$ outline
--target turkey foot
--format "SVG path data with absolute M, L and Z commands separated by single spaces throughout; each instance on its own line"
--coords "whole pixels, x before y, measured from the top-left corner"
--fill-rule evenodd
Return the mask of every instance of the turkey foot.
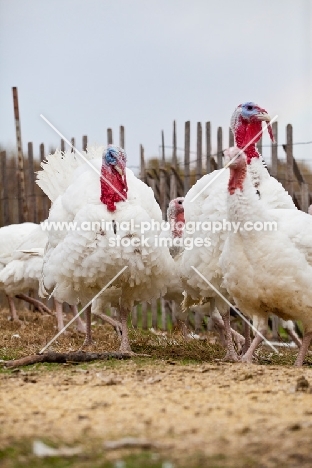
M 107 315 L 99 312 L 93 312 L 93 316 L 94 315 L 98 317 L 102 319 L 101 320 L 108 323 L 113 326 L 119 339 L 121 339 L 122 335 L 122 325 L 119 321 L 115 320 Z
M 225 331 L 227 346 L 227 352 L 224 358 L 223 357 L 223 361 L 232 362 L 238 362 L 239 358 L 235 350 L 232 337 L 232 333 L 230 325 L 230 309 L 223 318 L 224 323 Z
M 244 356 L 247 352 L 251 344 L 250 328 L 249 324 L 246 323 L 248 322 L 244 322 L 244 332 L 245 342 L 243 347 L 241 351 L 241 355 Z
M 94 341 L 92 340 L 91 321 L 91 306 L 92 305 L 88 306 L 85 312 L 86 316 L 86 336 L 83 344 L 81 348 L 80 349 L 91 346 L 91 347 L 95 345 Z
M 86 328 L 87 328 L 85 323 L 81 318 L 78 312 L 77 306 L 76 305 L 72 306 L 74 305 L 70 306 L 74 316 L 77 316 L 76 323 L 76 329 L 79 333 L 86 334 Z
M 262 336 L 261 336 L 257 333 L 250 346 L 246 353 L 242 356 L 241 361 L 241 362 L 248 363 L 252 363 L 254 358 L 253 354 L 259 345 L 263 340 Z M 261 331 L 263 335 L 266 334 L 267 329 Z

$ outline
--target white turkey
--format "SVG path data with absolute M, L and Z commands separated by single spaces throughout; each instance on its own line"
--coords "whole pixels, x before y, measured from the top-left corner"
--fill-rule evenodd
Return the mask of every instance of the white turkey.
M 41 278 L 44 252 L 48 239 L 47 233 L 43 230 L 41 225 L 36 225 L 11 254 L 11 259 L 0 273 L 0 288 L 4 290 L 6 294 L 10 297 L 26 293 L 30 290 L 37 292 L 39 287 L 39 282 Z M 58 328 L 59 331 L 64 328 L 63 313 L 63 308 L 61 303 L 55 300 L 55 306 Z M 85 334 L 85 325 L 79 316 L 77 318 L 77 330 Z M 49 310 L 40 302 L 31 298 L 29 299 L 34 305 L 47 311 Z M 73 314 L 77 315 L 77 306 L 71 306 Z
M 15 251 L 18 246 L 29 233 L 35 229 L 38 225 L 34 223 L 25 222 L 27 223 L 13 224 L 6 226 L 0 228 L 0 273 L 12 259 L 13 252 Z M 11 320 L 18 321 L 18 316 L 12 295 L 6 293 L 6 295 L 8 300 L 11 317 Z M 0 283 L 0 290 L 4 289 Z
M 229 150 L 228 155 L 233 161 L 230 167 L 230 175 L 228 183 L 228 220 L 232 222 L 240 222 L 243 227 L 237 233 L 229 232 L 219 261 L 224 275 L 224 285 L 234 299 L 239 308 L 252 318 L 258 330 L 264 335 L 267 330 L 267 322 L 269 314 L 275 314 L 285 320 L 301 320 L 304 328 L 304 335 L 295 365 L 302 366 L 312 335 L 312 295 L 310 285 L 312 274 L 312 216 L 298 210 L 291 210 L 269 209 L 266 203 L 258 198 L 251 180 L 247 175 L 247 165 L 245 156 L 237 147 Z M 262 339 L 257 333 L 243 360 L 251 363 L 253 353 Z M 244 228 L 246 222 L 264 226 L 269 222 L 271 227 L 264 230 L 248 230 Z
M 227 219 L 227 188 L 229 176 L 229 169 L 220 169 L 204 176 L 186 194 L 184 204 L 186 223 L 199 223 L 194 233 L 190 233 L 186 235 L 200 238 L 204 241 L 209 240 L 210 245 L 198 247 L 195 246 L 192 250 L 184 251 L 181 264 L 181 273 L 183 277 L 183 284 L 187 294 L 185 302 L 185 307 L 199 301 L 203 298 L 214 299 L 217 307 L 224 319 L 228 348 L 226 358 L 237 361 L 238 357 L 233 346 L 230 330 L 230 318 L 228 306 L 205 280 L 209 281 L 227 300 L 232 300 L 222 282 L 222 274 L 219 264 L 219 260 L 229 227 L 225 223 Z M 270 118 L 267 112 L 256 104 L 249 101 L 236 108 L 231 119 L 231 126 L 238 148 L 246 148 L 248 171 L 248 177 L 252 182 L 255 192 L 268 207 L 296 209 L 290 196 L 276 179 L 270 176 L 256 147 L 256 142 L 261 138 L 263 121 L 269 122 Z M 207 228 L 207 221 L 218 230 L 213 232 Z M 194 271 L 193 266 L 204 276 L 201 277 Z M 271 138 L 273 138 L 271 127 L 267 124 Z
M 61 230 L 53 229 L 49 232 L 49 242 L 44 261 L 42 289 L 51 290 L 55 298 L 61 301 L 86 304 L 110 282 L 117 276 L 116 280 L 102 293 L 101 298 L 119 308 L 122 326 L 122 337 L 120 351 L 131 352 L 128 336 L 127 317 L 134 304 L 150 300 L 165 293 L 173 275 L 174 265 L 168 248 L 160 248 L 155 245 L 155 238 L 159 233 L 156 223 L 160 226 L 162 220 L 161 211 L 150 188 L 134 176 L 133 172 L 126 168 L 126 155 L 123 149 L 110 144 L 107 149 L 103 147 L 91 148 L 83 155 L 89 160 L 89 165 L 71 152 L 50 154 L 38 176 L 38 185 L 54 200 L 49 216 L 49 221 L 71 221 L 77 224 L 74 229 Z M 91 344 L 91 311 L 89 306 L 87 312 L 87 335 L 85 344 Z
M 189 334 L 185 323 L 187 315 L 187 311 L 183 311 L 181 304 L 183 300 L 183 290 L 182 283 L 180 279 L 181 262 L 184 249 L 184 242 L 188 245 L 185 237 L 183 237 L 183 232 L 185 227 L 184 208 L 184 197 L 179 197 L 170 201 L 167 212 L 167 217 L 170 228 L 162 231 L 161 236 L 170 239 L 170 252 L 175 261 L 175 284 L 171 284 L 164 299 L 175 301 L 175 313 L 179 327 L 182 331 L 185 338 L 198 337 L 195 329 L 195 334 Z M 209 316 L 218 332 L 222 343 L 224 344 L 224 324 L 221 316 L 215 305 L 213 300 L 210 301 L 202 300 L 200 305 L 196 305 L 191 308 L 193 312 L 198 313 L 202 316 Z M 240 351 L 245 339 L 237 332 L 231 328 L 231 333 L 236 344 Z

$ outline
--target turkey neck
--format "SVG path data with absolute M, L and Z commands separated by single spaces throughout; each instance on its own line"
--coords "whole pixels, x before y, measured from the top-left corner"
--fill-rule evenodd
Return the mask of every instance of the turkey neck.
M 173 238 L 177 238 L 177 237 L 181 238 L 183 234 L 183 230 L 182 223 L 185 224 L 184 211 L 183 211 L 169 217 L 169 221 L 172 235 Z M 177 223 L 179 223 L 179 226 L 177 226 Z
M 230 175 L 228 187 L 228 220 L 231 222 L 239 222 L 242 224 L 249 221 L 253 222 L 260 221 L 265 218 L 262 206 L 255 192 L 254 187 L 249 178 L 247 178 L 247 169 L 246 165 L 236 167 L 230 167 Z M 239 229 L 235 236 L 246 233 L 248 235 L 251 233 L 243 229 L 241 232 Z
M 236 144 L 238 148 L 244 151 L 247 161 L 249 165 L 253 158 L 258 158 L 259 160 L 260 155 L 256 147 L 256 142 L 260 140 L 262 133 L 262 123 L 258 121 L 247 123 L 241 119 L 235 131 L 235 136 Z M 258 136 L 251 144 L 250 142 L 254 137 Z
M 126 175 L 122 176 L 113 168 L 104 163 L 103 162 L 101 170 L 101 177 L 100 181 L 101 187 L 101 202 L 107 206 L 108 211 L 113 212 L 116 210 L 116 203 L 127 200 L 127 194 L 128 188 L 127 186 Z

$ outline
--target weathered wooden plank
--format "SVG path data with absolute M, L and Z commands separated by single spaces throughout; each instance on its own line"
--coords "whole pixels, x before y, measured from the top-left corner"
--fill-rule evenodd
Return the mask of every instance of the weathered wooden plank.
M 159 176 L 160 177 L 159 186 L 159 202 L 162 213 L 163 219 L 166 219 L 167 201 L 167 190 L 166 183 L 167 177 L 165 169 L 165 151 L 164 132 L 162 131 L 161 133 L 162 147 Z
M 271 142 L 271 172 L 270 170 L 271 176 L 272 176 L 276 178 L 278 174 L 278 124 L 277 122 L 273 122 L 272 127 L 274 142 Z
M 184 154 L 184 194 L 186 194 L 190 188 L 190 121 L 186 121 L 188 122 L 185 122 L 185 135 Z
M 167 310 L 166 305 L 167 302 L 162 296 L 161 301 L 161 327 L 163 331 L 167 330 Z
M 137 328 L 138 324 L 138 315 L 137 310 L 138 306 L 134 306 L 132 310 L 132 324 L 134 328 Z
M 200 122 L 198 122 L 197 125 L 197 150 L 196 169 L 196 180 L 199 180 L 202 176 L 202 126 Z
M 109 144 L 113 144 L 113 133 L 111 128 L 108 128 L 107 131 L 107 142 L 108 146 Z
M 310 199 L 309 192 L 309 186 L 308 184 L 303 182 L 301 185 L 301 210 L 307 213 L 310 203 L 309 204 Z
M 152 321 L 152 327 L 156 330 L 158 327 L 158 313 L 157 301 L 158 300 L 154 299 L 151 301 L 151 305 Z
M 177 170 L 177 146 L 176 127 L 176 123 L 174 120 L 173 125 L 173 143 L 172 160 L 171 165 L 174 169 L 175 170 L 171 171 L 170 178 L 170 200 L 175 199 L 177 196 L 177 182 L 176 178 Z
M 156 194 L 157 190 L 157 186 L 156 181 L 154 175 L 149 171 L 146 172 L 147 186 L 148 184 L 150 188 L 151 187 L 154 193 L 154 196 L 158 202 Z
M 147 183 L 146 170 L 145 160 L 144 153 L 144 148 L 142 144 L 140 146 L 140 178 L 143 182 Z
M 175 196 L 183 196 L 184 192 L 184 184 L 180 176 L 174 167 L 172 165 L 171 170 L 174 175 L 175 179 L 175 187 L 177 195 Z M 177 197 L 172 197 L 175 198 Z
M 234 145 L 234 136 L 232 131 L 230 127 L 229 130 L 229 147 L 235 146 Z
M 88 139 L 87 135 L 84 135 L 82 138 L 82 150 L 86 152 L 87 150 L 88 143 Z
M 25 180 L 24 163 L 24 159 L 22 149 L 21 129 L 20 122 L 19 110 L 18 99 L 18 92 L 16 87 L 12 87 L 13 96 L 14 112 L 16 135 L 17 142 L 18 164 L 18 184 L 19 216 L 19 222 L 21 223 L 27 221 L 29 216 L 27 203 L 26 196 Z
M 260 138 L 260 139 L 257 143 L 256 145 L 258 150 L 259 154 L 262 155 L 262 138 Z
M 293 167 L 293 138 L 292 125 L 288 124 L 286 128 L 286 183 L 287 187 L 286 187 L 289 194 L 293 197 L 294 192 L 293 183 L 294 178 Z
M 10 224 L 10 209 L 9 202 L 8 187 L 7 164 L 6 151 L 0 151 L 1 171 L 1 211 L 2 217 L 1 222 L 1 226 L 5 226 Z
M 75 144 L 75 138 L 71 138 L 71 146 L 72 144 L 71 148 L 71 152 L 75 153 L 75 148 L 74 150 Z
M 29 221 L 36 223 L 37 223 L 37 209 L 36 205 L 35 188 L 35 175 L 34 171 L 33 148 L 33 143 L 29 142 L 28 145 L 28 158 L 29 192 Z
M 205 125 L 206 133 L 205 131 L 206 137 L 206 170 L 207 174 L 211 172 L 212 171 L 211 160 L 211 124 L 210 122 L 206 122 L 206 127 Z
M 143 330 L 147 330 L 148 328 L 148 306 L 147 302 L 143 302 L 141 306 L 142 320 L 142 325 L 141 325 Z
M 39 216 L 38 217 L 38 221 L 42 221 L 46 219 L 48 217 L 50 202 L 48 198 L 45 193 L 41 190 L 41 212 Z M 43 143 L 41 143 L 40 146 L 40 160 L 42 163 L 45 159 L 45 148 Z
M 125 130 L 124 126 L 120 126 L 119 141 L 119 146 L 124 149 L 125 149 Z
M 218 169 L 222 168 L 223 166 L 223 161 L 222 142 L 222 127 L 218 127 L 217 132 L 217 159 Z

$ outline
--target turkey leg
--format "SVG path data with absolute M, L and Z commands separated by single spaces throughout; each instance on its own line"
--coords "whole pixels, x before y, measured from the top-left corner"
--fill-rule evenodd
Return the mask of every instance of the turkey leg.
M 8 302 L 11 315 L 11 320 L 14 321 L 19 321 L 18 315 L 16 309 L 13 298 L 11 296 L 7 295 L 6 295 Z
M 226 355 L 223 360 L 232 362 L 236 362 L 240 360 L 239 359 L 234 347 L 232 336 L 232 334 L 230 324 L 230 310 L 229 308 L 227 312 L 223 317 L 223 318 L 225 329 L 226 339 L 227 351 Z
M 302 344 L 301 346 L 296 360 L 294 365 L 297 367 L 299 367 L 303 365 L 303 362 L 308 350 L 312 337 L 312 332 L 310 332 L 303 335 Z
M 125 353 L 123 352 L 134 354 L 131 349 L 129 341 L 127 320 L 129 311 L 125 308 L 121 306 L 119 310 L 120 310 L 120 316 L 122 328 L 122 332 L 121 343 L 119 350 L 120 352 Z

